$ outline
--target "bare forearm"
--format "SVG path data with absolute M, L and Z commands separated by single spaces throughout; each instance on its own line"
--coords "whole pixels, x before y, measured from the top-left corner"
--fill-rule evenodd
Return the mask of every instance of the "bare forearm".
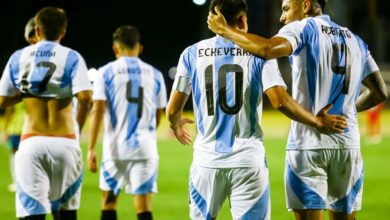
M 287 100 L 277 109 L 281 112 L 288 117 L 293 120 L 316 128 L 319 127 L 320 123 L 321 123 L 317 118 L 316 116 L 302 108 L 301 106 L 292 99 L 288 100 Z
M 98 110 L 94 110 L 93 108 L 91 116 L 90 129 L 89 140 L 88 149 L 90 150 L 94 150 L 95 148 L 98 136 L 101 126 L 104 115 L 104 111 L 99 109 Z
M 80 134 L 82 130 L 82 129 L 84 125 L 88 115 L 90 111 L 90 104 L 83 103 L 83 104 L 80 103 L 78 107 L 78 110 L 76 119 L 79 126 Z
M 22 101 L 22 97 L 18 95 L 19 96 L 9 97 L 0 97 L 0 108 L 4 108 L 12 106 Z
M 357 112 L 359 112 L 367 110 L 375 106 L 384 101 L 384 99 L 372 93 L 368 90 L 367 90 L 360 94 L 359 96 L 356 103 L 356 108 Z

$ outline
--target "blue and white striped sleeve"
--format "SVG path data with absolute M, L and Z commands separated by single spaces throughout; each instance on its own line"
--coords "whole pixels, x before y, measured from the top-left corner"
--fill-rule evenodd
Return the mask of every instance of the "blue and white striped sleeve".
M 156 104 L 157 108 L 165 108 L 167 104 L 167 93 L 164 78 L 160 71 L 159 74 L 159 80 L 160 86 L 159 93 L 157 95 L 157 102 Z
M 106 68 L 100 68 L 96 74 L 95 74 L 93 86 L 93 100 L 99 100 L 106 101 L 107 99 L 105 91 L 105 84 L 103 75 Z
M 275 37 L 280 37 L 284 38 L 289 41 L 292 47 L 293 51 L 293 53 L 304 45 L 303 43 L 302 34 L 304 30 L 306 23 L 305 21 L 295 21 L 286 25 L 280 29 L 278 33 Z
M 184 93 L 188 95 L 191 93 L 191 80 L 189 75 L 190 69 L 189 70 L 190 64 L 189 52 L 188 47 L 181 55 L 178 64 L 174 82 L 172 89 L 173 90 Z
M 9 97 L 15 96 L 18 92 L 18 90 L 15 86 L 11 77 L 12 71 L 11 60 L 12 62 L 13 57 L 11 57 L 6 66 L 3 72 L 2 77 L 0 81 L 0 96 L 4 96 Z
M 81 55 L 77 54 L 77 65 L 74 65 L 72 71 L 73 71 L 72 78 L 72 94 L 74 95 L 82 91 L 88 91 L 92 90 L 92 87 L 90 81 L 88 77 L 88 70 L 85 62 Z
M 287 89 L 287 87 L 282 77 L 278 67 L 277 61 L 274 58 L 273 60 L 269 60 L 265 62 L 263 67 L 262 70 L 262 76 L 263 92 L 264 92 L 270 88 L 274 87 L 275 86 L 281 86 Z

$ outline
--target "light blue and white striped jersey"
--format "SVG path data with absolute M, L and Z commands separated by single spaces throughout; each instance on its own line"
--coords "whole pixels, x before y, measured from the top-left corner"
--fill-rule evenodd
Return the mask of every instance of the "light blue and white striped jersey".
M 124 160 L 145 159 L 158 159 L 156 128 L 156 114 L 157 110 L 165 107 L 167 102 L 166 89 L 163 76 L 160 71 L 136 57 L 122 57 L 112 62 L 99 69 L 99 73 L 95 76 L 93 84 L 93 100 L 106 100 L 107 107 L 104 124 L 105 126 L 103 142 L 103 160 L 114 159 Z
M 263 143 L 263 133 L 260 126 L 262 111 L 262 93 L 273 86 L 286 86 L 280 74 L 276 60 L 265 61 L 240 48 L 232 42 L 219 36 L 198 42 L 187 48 L 182 54 L 178 63 L 177 72 L 173 88 L 177 91 L 185 93 L 189 95 L 192 90 L 193 104 L 198 133 L 194 145 L 194 152 L 193 163 L 199 166 L 217 168 L 259 166 L 265 166 L 265 153 Z
M 287 149 L 315 149 L 360 148 L 360 134 L 358 128 L 357 114 L 355 106 L 355 102 L 358 97 L 362 80 L 369 74 L 378 70 L 378 67 L 372 57 L 366 45 L 361 39 L 346 28 L 338 25 L 330 20 L 329 16 L 325 15 L 315 17 L 307 18 L 300 21 L 296 21 L 288 24 L 283 27 L 276 36 L 286 38 L 291 44 L 293 49 L 293 53 L 290 59 L 292 67 L 292 86 L 293 98 L 302 106 L 307 110 L 315 114 L 328 104 L 333 102 L 333 107 L 328 113 L 343 115 L 347 117 L 348 127 L 344 133 L 328 135 L 320 134 L 316 129 L 294 121 L 292 122 Z
M 23 94 L 39 97 L 54 98 L 58 99 L 71 97 L 79 92 L 92 89 L 87 76 L 87 68 L 84 60 L 79 53 L 69 48 L 63 46 L 55 42 L 47 41 L 41 41 L 36 44 L 28 46 L 15 52 L 11 57 L 8 62 L 3 73 L 2 79 L 0 83 L 0 96 L 13 96 L 19 91 Z

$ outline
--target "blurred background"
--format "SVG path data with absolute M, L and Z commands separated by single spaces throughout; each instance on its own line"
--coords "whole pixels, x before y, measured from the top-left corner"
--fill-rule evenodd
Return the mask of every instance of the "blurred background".
M 0 76 L 10 56 L 14 51 L 28 45 L 23 38 L 25 23 L 43 7 L 52 6 L 64 8 L 69 18 L 67 33 L 62 44 L 78 51 L 84 58 L 89 68 L 98 68 L 115 59 L 111 48 L 112 44 L 111 38 L 114 31 L 118 26 L 126 24 L 137 26 L 141 34 L 141 42 L 145 45 L 141 58 L 162 71 L 166 82 L 168 93 L 170 92 L 179 56 L 186 47 L 203 39 L 214 36 L 207 28 L 207 17 L 209 0 L 156 0 L 152 1 L 140 0 L 0 0 Z M 329 0 L 325 12 L 341 25 L 346 26 L 353 32 L 361 37 L 368 45 L 374 58 L 380 67 L 383 77 L 390 89 L 390 0 Z M 388 188 L 390 181 L 390 168 L 388 160 L 390 153 L 390 109 L 382 111 L 382 118 L 377 124 L 378 128 L 371 140 L 368 136 L 370 124 L 366 119 L 366 113 L 358 113 L 362 136 L 362 152 L 365 159 L 365 188 L 363 202 L 363 210 L 358 219 L 389 219 L 388 215 L 390 192 Z M 159 150 L 160 156 L 159 191 L 154 202 L 156 217 L 160 220 L 188 219 L 187 183 L 192 154 L 191 148 L 184 148 L 174 139 L 164 119 L 159 131 Z M 263 116 L 262 126 L 265 133 L 265 143 L 270 170 L 272 191 L 271 195 L 273 220 L 292 219 L 292 214 L 286 211 L 283 186 L 284 151 L 290 120 L 278 113 L 267 109 Z M 281 0 L 247 0 L 249 8 L 249 31 L 268 37 L 275 35 L 281 27 L 279 20 L 281 12 Z M 0 114 L 0 202 L 0 219 L 14 219 L 14 195 L 6 188 L 12 182 L 9 170 L 10 149 L 5 148 L 5 140 L 1 137 L 3 130 L 3 121 Z M 86 168 L 81 207 L 79 214 L 80 219 L 98 219 L 100 202 L 100 192 L 98 188 L 98 175 L 89 173 Z M 120 217 L 135 216 L 130 197 L 121 197 L 118 209 Z M 286 84 L 291 85 L 290 69 L 287 59 L 279 59 L 279 65 Z M 219 219 L 231 219 L 226 202 Z M 84 151 L 88 133 L 88 127 L 80 138 Z M 191 111 L 191 100 L 187 106 L 189 117 L 193 117 Z M 264 108 L 270 109 L 266 97 Z M 386 108 L 390 107 L 387 101 Z
M 166 1 L 111 0 L 0 0 L 0 25 L 1 29 L 0 42 L 0 66 L 2 70 L 10 55 L 16 50 L 27 45 L 23 37 L 24 27 L 29 18 L 33 17 L 38 10 L 45 6 L 55 6 L 64 8 L 68 14 L 69 23 L 66 36 L 61 43 L 80 52 L 85 59 L 89 68 L 97 68 L 114 59 L 111 47 L 111 37 L 116 27 L 125 24 L 135 25 L 139 28 L 144 49 L 141 58 L 155 66 L 163 72 L 166 80 L 168 91 L 170 91 L 174 69 L 181 53 L 186 47 L 202 39 L 208 38 L 214 35 L 208 30 L 206 22 L 209 4 L 209 0 L 172 0 Z M 329 0 L 325 11 L 339 24 L 349 27 L 351 31 L 359 35 L 369 46 L 374 58 L 381 67 L 383 76 L 389 81 L 390 72 L 390 18 L 389 14 L 390 8 L 390 0 L 345 0 L 341 1 Z M 281 26 L 279 19 L 281 12 L 281 0 L 247 0 L 249 8 L 249 31 L 267 37 L 271 37 L 277 33 Z M 279 62 L 285 79 L 289 84 L 290 76 L 290 71 L 288 63 L 283 59 Z

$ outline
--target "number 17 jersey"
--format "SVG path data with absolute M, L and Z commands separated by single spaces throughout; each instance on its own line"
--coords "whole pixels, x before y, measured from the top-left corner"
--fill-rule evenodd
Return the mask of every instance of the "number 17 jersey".
M 266 61 L 254 56 L 228 40 L 218 36 L 198 42 L 187 48 L 182 54 L 179 61 L 173 89 L 188 95 L 192 92 L 193 105 L 198 133 L 194 145 L 194 152 L 193 163 L 199 166 L 214 168 L 227 168 L 265 166 L 265 154 L 263 144 L 263 133 L 260 126 L 262 110 L 262 93 L 273 86 L 285 86 L 277 66 L 276 60 Z
M 11 57 L 3 73 L 0 88 L 0 95 L 7 96 L 12 96 L 16 95 L 18 91 L 26 95 L 31 95 L 36 97 L 55 98 L 60 99 L 65 98 L 69 98 L 82 91 L 91 90 L 91 86 L 88 79 L 87 72 L 88 71 L 84 60 L 79 53 L 69 48 L 63 46 L 55 42 L 49 41 L 41 41 L 36 44 L 26 47 L 15 52 Z

